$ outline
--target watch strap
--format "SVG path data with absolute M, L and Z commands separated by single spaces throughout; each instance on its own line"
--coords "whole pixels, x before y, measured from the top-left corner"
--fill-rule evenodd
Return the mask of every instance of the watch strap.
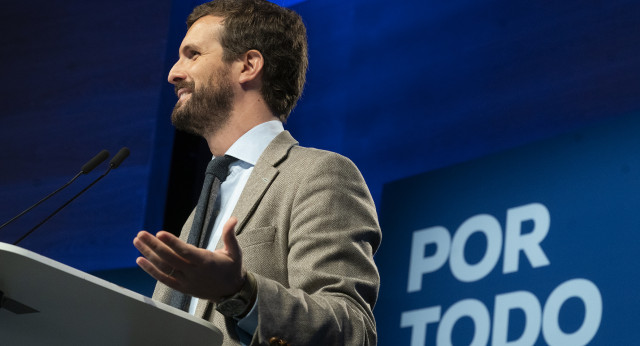
M 257 295 L 257 282 L 253 274 L 247 271 L 245 282 L 239 291 L 233 295 L 225 298 L 215 304 L 216 310 L 225 316 L 240 319 L 247 315 L 252 308 L 256 301 Z

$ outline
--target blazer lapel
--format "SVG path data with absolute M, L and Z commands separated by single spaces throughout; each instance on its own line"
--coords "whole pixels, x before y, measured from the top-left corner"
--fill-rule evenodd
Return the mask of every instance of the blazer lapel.
M 285 160 L 290 149 L 299 143 L 290 135 L 289 131 L 284 131 L 276 136 L 261 155 L 255 167 L 244 188 L 236 206 L 232 214 L 238 219 L 238 224 L 235 231 L 237 235 L 242 231 L 251 214 L 255 211 L 261 199 L 264 195 L 279 172 L 277 167 L 281 162 Z M 218 246 L 223 245 L 219 242 Z

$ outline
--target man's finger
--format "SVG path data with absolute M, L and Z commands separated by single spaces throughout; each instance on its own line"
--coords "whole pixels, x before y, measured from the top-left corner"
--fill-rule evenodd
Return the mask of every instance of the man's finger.
M 197 263 L 200 259 L 199 248 L 196 247 L 183 241 L 174 235 L 166 231 L 162 231 L 157 234 L 157 238 L 161 241 L 175 253 L 187 262 L 192 263 Z
M 223 227 L 222 238 L 224 246 L 224 250 L 228 253 L 229 256 L 236 260 L 240 260 L 241 256 L 241 250 L 239 244 L 235 235 L 235 227 L 237 224 L 237 218 L 232 216 L 228 220 Z
M 141 231 L 133 241 L 134 245 L 143 256 L 149 261 L 155 265 L 162 265 L 163 261 L 156 253 L 153 249 L 149 244 L 153 242 L 154 237 L 145 231 Z
M 175 278 L 160 270 L 152 263 L 143 257 L 139 257 L 136 261 L 139 267 L 140 267 L 151 276 L 155 279 L 172 288 L 178 289 L 179 283 Z
M 171 248 L 162 241 L 147 232 L 141 231 L 134 240 L 134 246 L 140 251 L 142 255 L 156 267 L 161 270 L 171 270 L 171 268 L 183 269 L 187 264 L 184 258 L 182 258 Z

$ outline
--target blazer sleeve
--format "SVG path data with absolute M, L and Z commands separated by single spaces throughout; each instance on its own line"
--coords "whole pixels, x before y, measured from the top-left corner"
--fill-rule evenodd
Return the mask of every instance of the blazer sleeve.
M 274 338 L 284 340 L 290 345 L 375 345 L 377 341 L 375 322 L 372 310 L 377 298 L 380 279 L 373 257 L 381 241 L 381 234 L 374 204 L 363 178 L 354 164 L 348 159 L 332 152 L 313 159 L 297 181 L 289 183 L 294 189 L 288 233 L 287 276 L 289 281 L 286 285 L 254 273 L 258 284 L 258 326 L 251 345 L 268 344 Z

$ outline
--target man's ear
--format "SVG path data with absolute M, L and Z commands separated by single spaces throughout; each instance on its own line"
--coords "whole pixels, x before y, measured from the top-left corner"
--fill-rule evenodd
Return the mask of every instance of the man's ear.
M 264 59 L 262 55 L 259 51 L 255 50 L 248 50 L 241 58 L 242 68 L 239 77 L 239 82 L 242 84 L 248 83 L 254 81 L 258 81 L 261 75 L 264 64 Z

